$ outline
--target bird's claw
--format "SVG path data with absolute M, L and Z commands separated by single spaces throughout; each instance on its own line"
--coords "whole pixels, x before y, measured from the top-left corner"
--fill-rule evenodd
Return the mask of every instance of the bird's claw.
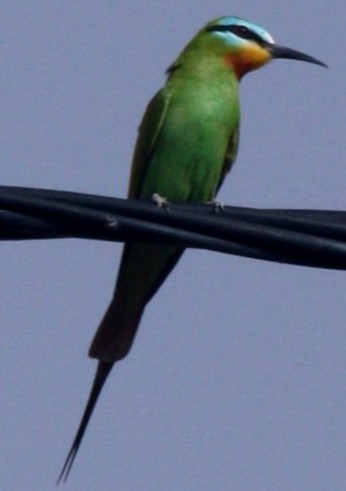
M 160 209 L 161 208 L 167 210 L 169 209 L 169 202 L 166 198 L 162 196 L 158 193 L 153 193 L 151 197 L 152 201 L 154 201 Z
M 208 204 L 212 206 L 212 211 L 214 214 L 218 213 L 223 212 L 225 207 L 223 203 L 217 200 L 214 200 L 207 203 Z

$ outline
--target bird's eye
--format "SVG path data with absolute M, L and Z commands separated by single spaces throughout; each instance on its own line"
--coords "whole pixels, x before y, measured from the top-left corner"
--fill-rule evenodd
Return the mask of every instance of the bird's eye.
M 240 38 L 250 41 L 252 41 L 262 46 L 266 43 L 265 42 L 258 34 L 247 27 L 243 25 L 234 25 L 230 27 L 229 28 L 229 32 L 230 31 L 234 34 Z
M 249 38 L 250 36 L 250 31 L 246 26 L 240 25 L 239 26 L 235 26 L 235 27 L 234 31 L 237 36 L 244 38 Z
M 240 38 L 247 40 L 252 41 L 260 45 L 264 45 L 265 41 L 256 33 L 247 27 L 243 25 L 237 25 L 231 24 L 233 25 L 215 25 L 207 27 L 207 32 L 230 32 L 234 34 Z

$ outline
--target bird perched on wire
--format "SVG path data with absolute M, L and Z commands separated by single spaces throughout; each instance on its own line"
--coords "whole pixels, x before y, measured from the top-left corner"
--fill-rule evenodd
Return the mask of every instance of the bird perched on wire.
M 210 22 L 192 39 L 167 71 L 167 82 L 149 103 L 141 123 L 133 160 L 128 197 L 132 199 L 150 199 L 154 196 L 160 204 L 165 200 L 193 202 L 209 202 L 213 200 L 235 160 L 238 146 L 240 113 L 239 102 L 239 82 L 245 74 L 262 66 L 273 59 L 282 58 L 299 60 L 325 66 L 322 62 L 308 55 L 276 44 L 270 34 L 261 27 L 237 17 L 220 17 Z M 146 306 L 176 264 L 183 252 L 182 248 L 171 245 L 141 243 L 128 243 L 124 248 L 113 298 L 91 344 L 89 355 L 98 360 L 98 367 L 82 420 L 58 480 L 67 479 L 100 392 L 114 364 L 126 356 L 131 347 Z

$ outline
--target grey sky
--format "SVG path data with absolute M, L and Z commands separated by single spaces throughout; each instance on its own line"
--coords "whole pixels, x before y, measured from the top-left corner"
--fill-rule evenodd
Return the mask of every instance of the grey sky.
M 75 490 L 170 491 L 177 490 L 344 491 L 346 484 L 346 386 L 345 273 L 272 264 L 201 251 L 188 251 L 146 312 L 132 353 L 115 368 L 101 397 L 66 488 Z M 294 61 L 277 61 L 245 78 L 241 89 L 242 111 L 241 143 L 237 163 L 218 196 L 224 203 L 260 207 L 346 209 L 345 186 L 345 2 L 314 0 L 282 2 L 180 0 L 173 2 L 55 0 L 26 2 L 2 1 L 0 21 L 1 183 L 77 191 L 125 197 L 137 126 L 149 99 L 164 81 L 164 71 L 202 24 L 219 15 L 238 15 L 266 27 L 277 42 L 305 52 L 326 62 L 330 70 Z M 9 491 L 52 490 L 83 410 L 96 364 L 86 356 L 89 343 L 112 293 L 121 246 L 87 241 L 68 240 L 1 244 L 1 419 L 0 488 Z

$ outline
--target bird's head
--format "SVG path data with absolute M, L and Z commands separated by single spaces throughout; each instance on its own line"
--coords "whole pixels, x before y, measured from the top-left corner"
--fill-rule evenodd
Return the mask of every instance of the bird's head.
M 219 50 L 227 63 L 231 66 L 239 78 L 248 72 L 256 69 L 262 66 L 271 60 L 277 58 L 282 58 L 300 60 L 327 67 L 324 63 L 310 56 L 295 50 L 275 44 L 274 40 L 270 34 L 264 29 L 252 23 L 237 17 L 221 17 L 207 24 L 200 34 L 208 36 L 211 44 Z

